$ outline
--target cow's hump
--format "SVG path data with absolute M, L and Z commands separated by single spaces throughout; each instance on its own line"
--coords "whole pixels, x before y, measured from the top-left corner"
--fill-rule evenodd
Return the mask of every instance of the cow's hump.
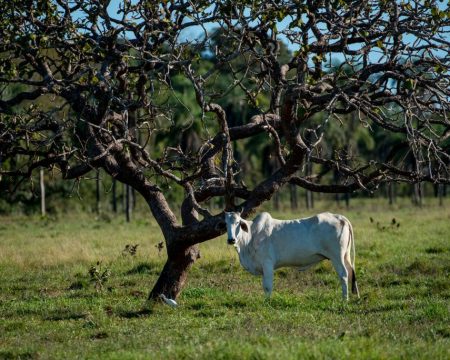
M 257 235 L 263 236 L 265 237 L 270 236 L 273 225 L 273 219 L 269 213 L 265 212 L 264 212 L 260 214 L 253 220 L 252 228 L 252 232 L 253 236 L 255 236 L 260 237 Z

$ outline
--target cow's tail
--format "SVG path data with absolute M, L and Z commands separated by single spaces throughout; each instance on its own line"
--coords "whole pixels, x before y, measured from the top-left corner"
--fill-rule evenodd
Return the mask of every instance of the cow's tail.
M 357 295 L 359 298 L 359 291 L 356 278 L 355 263 L 355 259 L 356 255 L 355 246 L 354 234 L 353 229 L 351 223 L 347 219 L 347 223 L 349 228 L 349 240 L 350 244 L 349 245 L 353 248 L 351 249 L 352 253 L 351 265 L 352 277 L 351 275 L 352 282 L 351 287 L 352 285 L 352 293 Z

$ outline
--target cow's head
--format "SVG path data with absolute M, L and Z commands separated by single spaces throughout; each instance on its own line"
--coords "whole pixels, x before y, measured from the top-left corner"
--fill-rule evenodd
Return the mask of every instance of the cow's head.
M 247 224 L 243 221 L 241 217 L 241 213 L 235 212 L 225 212 L 225 220 L 227 228 L 228 239 L 227 241 L 229 245 L 236 245 L 239 241 L 243 232 L 248 232 L 249 230 Z

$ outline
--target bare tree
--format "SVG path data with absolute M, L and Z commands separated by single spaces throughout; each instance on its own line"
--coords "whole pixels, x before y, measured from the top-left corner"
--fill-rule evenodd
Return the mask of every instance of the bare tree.
M 320 1 L 256 1 L 239 3 L 232 1 L 124 1 L 116 15 L 109 1 L 84 0 L 24 1 L 4 2 L 0 15 L 0 171 L 3 176 L 26 178 L 37 168 L 57 168 L 65 179 L 81 178 L 93 169 L 100 168 L 115 179 L 130 186 L 144 197 L 164 236 L 168 259 L 149 297 L 153 298 L 162 293 L 175 299 L 185 284 L 188 269 L 199 256 L 198 243 L 212 239 L 224 233 L 223 213 L 212 214 L 201 205 L 214 197 L 224 197 L 227 210 L 236 209 L 236 202 L 246 218 L 287 184 L 293 184 L 313 192 L 348 193 L 361 189 L 372 192 L 383 181 L 449 183 L 449 143 L 449 11 L 434 1 Z M 398 134 L 414 161 L 412 170 L 401 158 L 383 159 L 355 157 L 345 151 L 324 151 L 330 122 L 346 122 L 346 114 L 354 113 L 360 126 Z M 262 134 L 273 144 L 273 156 L 280 162 L 276 170 L 249 187 L 234 179 L 242 167 L 234 160 L 232 144 Z M 154 146 L 156 137 L 171 129 L 183 111 L 187 126 L 198 122 L 202 146 L 195 151 L 184 151 L 178 145 Z M 231 128 L 220 100 L 234 90 L 252 106 L 255 115 Z M 181 187 L 186 196 L 180 206 L 181 222 L 165 198 L 171 187 Z M 187 106 L 172 85 L 180 77 L 187 90 L 195 94 L 196 106 Z M 340 174 L 338 184 L 304 170 L 307 163 L 315 164 L 315 168 Z M 279 57 L 281 40 L 295 50 L 286 62 Z M 224 88 L 218 85 L 221 79 L 230 79 Z M 339 67 L 332 66 L 333 60 L 341 63 Z

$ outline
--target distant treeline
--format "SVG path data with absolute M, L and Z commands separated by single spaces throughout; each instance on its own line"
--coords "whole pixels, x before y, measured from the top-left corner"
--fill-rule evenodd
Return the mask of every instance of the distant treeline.
M 147 211 L 145 201 L 137 192 L 123 184 L 113 180 L 106 174 L 100 171 L 97 178 L 95 171 L 93 176 L 79 181 L 71 181 L 63 180 L 45 170 L 44 175 L 45 197 L 45 213 L 54 214 L 64 212 L 85 212 L 101 214 L 122 214 L 130 219 L 134 211 Z M 438 203 L 442 205 L 448 194 L 448 186 L 442 184 L 434 185 L 427 183 L 419 184 L 389 183 L 381 186 L 379 190 L 373 193 L 362 191 L 351 194 L 327 194 L 310 192 L 289 184 L 272 198 L 271 207 L 276 210 L 289 208 L 293 210 L 300 209 L 313 209 L 317 201 L 335 202 L 339 206 L 344 207 L 351 206 L 353 199 L 371 198 L 385 199 L 386 204 L 396 204 L 397 199 L 408 199 L 412 205 L 419 206 L 427 202 L 427 198 L 439 198 Z M 17 184 L 4 179 L 1 183 L 0 202 L 0 215 L 6 215 L 11 213 L 36 214 L 41 213 L 41 194 L 39 174 L 37 172 L 30 180 L 19 185 L 17 189 L 14 189 Z M 184 197 L 184 193 L 177 188 L 173 188 L 169 199 L 170 203 L 180 203 Z M 208 202 L 208 206 L 214 210 L 222 209 L 224 205 L 222 199 Z

